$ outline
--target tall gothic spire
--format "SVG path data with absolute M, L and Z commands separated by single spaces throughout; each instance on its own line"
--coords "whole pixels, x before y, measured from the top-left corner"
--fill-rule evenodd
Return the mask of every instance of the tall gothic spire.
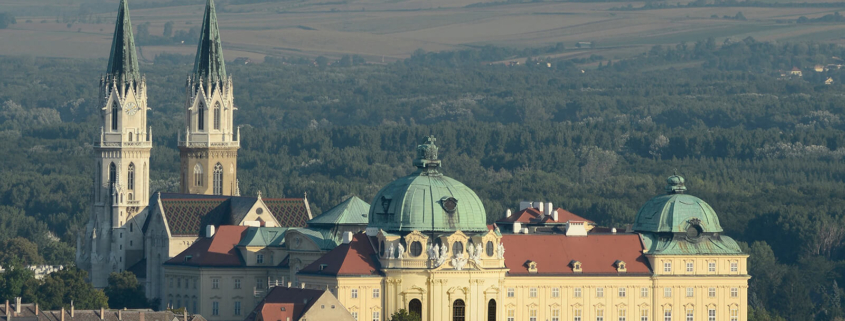
M 133 80 L 137 81 L 140 77 L 139 68 L 135 47 L 127 0 L 121 0 L 117 15 L 115 30 L 113 38 L 108 66 L 107 74 L 117 78 L 124 76 L 126 80 Z
M 202 27 L 194 68 L 194 77 L 214 82 L 218 81 L 226 81 L 226 75 L 225 66 L 218 26 L 216 12 L 213 0 L 208 0 L 204 15 Z

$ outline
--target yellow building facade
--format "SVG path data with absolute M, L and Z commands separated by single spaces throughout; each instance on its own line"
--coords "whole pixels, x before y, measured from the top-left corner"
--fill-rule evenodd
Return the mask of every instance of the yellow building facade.
M 704 201 L 686 194 L 683 177 L 673 176 L 668 179 L 667 194 L 655 197 L 642 207 L 632 228 L 618 232 L 614 229 L 593 228 L 587 233 L 584 227 L 589 221 L 545 203 L 546 209 L 538 202 L 516 214 L 509 224 L 484 226 L 485 213 L 474 193 L 465 186 L 440 174 L 436 147 L 433 139 L 418 147 L 418 171 L 383 188 L 372 202 L 368 231 L 345 237 L 344 243 L 296 274 L 303 287 L 316 289 L 330 289 L 357 320 L 382 321 L 402 308 L 420 315 L 422 320 L 585 321 L 686 321 L 747 320 L 747 259 L 734 240 L 724 235 L 715 212 Z

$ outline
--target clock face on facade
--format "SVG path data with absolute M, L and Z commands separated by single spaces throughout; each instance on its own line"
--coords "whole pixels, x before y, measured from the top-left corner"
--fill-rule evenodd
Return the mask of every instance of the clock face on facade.
M 127 103 L 125 108 L 124 109 L 127 114 L 131 116 L 135 115 L 140 109 L 141 108 L 135 104 L 137 103 L 133 102 L 128 102 L 130 103 Z

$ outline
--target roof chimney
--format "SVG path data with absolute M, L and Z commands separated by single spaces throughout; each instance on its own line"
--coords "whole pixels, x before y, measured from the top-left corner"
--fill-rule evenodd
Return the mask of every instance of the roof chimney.
M 615 227 L 611 229 L 611 232 L 614 234 L 618 233 L 617 232 L 617 230 Z
M 20 314 L 21 312 L 22 298 L 20 297 L 15 297 L 16 304 L 15 307 L 15 312 L 16 314 Z
M 301 289 L 305 289 L 305 282 L 301 282 L 300 287 L 301 285 Z
M 122 321 L 122 310 L 118 309 L 118 320 L 121 321 Z
M 36 303 L 34 303 L 34 312 L 36 316 L 38 316 L 40 311 L 39 310 L 39 305 L 36 301 Z
M 521 211 L 530 207 L 532 207 L 532 202 L 528 201 L 521 201 L 520 204 L 520 208 L 519 210 Z
M 140 313 L 139 311 L 139 321 L 145 321 L 145 314 L 142 310 Z
M 544 203 L 541 201 L 536 201 L 538 202 L 534 202 L 535 207 L 537 208 L 539 212 L 545 214 L 544 209 Z
M 348 231 L 343 233 L 343 244 L 350 244 L 352 240 L 353 235 L 352 232 L 351 232 Z
M 512 213 L 511 209 L 507 209 L 505 213 L 505 217 L 507 218 L 511 217 Z
M 546 205 L 545 210 L 546 208 L 546 215 L 551 215 L 554 210 L 554 208 L 552 202 L 547 202 Z
M 72 319 L 75 315 L 75 309 L 73 300 L 71 300 L 70 309 L 70 315 Z
M 100 310 L 100 320 L 104 320 L 104 316 L 105 310 L 104 312 L 104 307 L 101 307 Z
M 210 225 L 206 226 L 206 237 L 209 238 L 213 237 L 215 233 L 215 226 L 213 225 Z
M 65 321 L 65 309 L 66 308 L 62 307 L 60 313 L 60 321 Z
M 186 309 L 186 306 L 183 310 L 183 319 L 184 321 L 188 321 L 187 307 Z
M 523 228 L 522 231 L 523 234 L 529 234 L 529 229 L 527 228 Z
M 7 315 L 11 315 L 10 310 L 10 301 L 8 300 L 6 300 L 5 305 L 5 311 L 4 311 Z
M 554 210 L 552 210 L 551 213 L 553 219 L 556 223 L 558 221 L 559 217 L 558 211 Z M 551 204 L 550 202 L 549 204 Z
M 288 281 L 287 283 L 287 287 L 290 288 L 291 288 L 292 284 L 292 282 Z
M 519 234 L 521 231 L 522 227 L 520 222 L 514 222 L 513 225 L 513 233 L 515 234 Z

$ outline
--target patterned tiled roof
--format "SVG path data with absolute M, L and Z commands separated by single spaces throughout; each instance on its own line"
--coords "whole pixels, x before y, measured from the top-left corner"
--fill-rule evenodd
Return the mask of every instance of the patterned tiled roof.
M 303 198 L 267 198 L 262 200 L 267 206 L 282 227 L 306 227 L 307 223 L 311 218 L 311 214 Z
M 161 208 L 172 236 L 202 236 L 204 226 L 237 225 L 245 217 L 247 213 L 258 200 L 254 197 L 184 194 L 172 193 L 160 193 Z M 282 227 L 305 227 L 307 222 L 311 217 L 304 199 L 298 198 L 286 198 L 282 199 L 262 199 Z

